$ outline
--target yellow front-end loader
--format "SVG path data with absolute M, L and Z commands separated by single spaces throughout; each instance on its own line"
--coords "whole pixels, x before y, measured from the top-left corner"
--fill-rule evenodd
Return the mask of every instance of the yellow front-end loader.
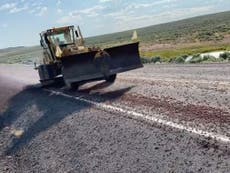
M 43 55 L 42 63 L 35 69 L 38 69 L 41 84 L 44 86 L 48 85 L 54 82 L 57 77 L 62 77 L 65 83 L 69 87 L 76 87 L 80 85 L 89 81 L 98 80 L 105 80 L 109 82 L 114 82 L 116 78 L 117 73 L 119 73 L 139 68 L 143 66 L 140 59 L 138 48 L 139 42 L 134 42 L 104 49 L 92 47 L 86 47 L 79 27 L 75 30 L 74 26 L 67 26 L 63 27 L 50 29 L 40 33 L 40 42 L 43 49 Z

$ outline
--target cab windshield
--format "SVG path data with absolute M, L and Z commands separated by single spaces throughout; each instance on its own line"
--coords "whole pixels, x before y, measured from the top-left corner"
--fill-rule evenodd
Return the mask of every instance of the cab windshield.
M 74 44 L 74 38 L 73 33 L 71 29 L 63 31 L 62 32 L 54 33 L 53 34 L 48 36 L 48 39 L 52 41 L 55 45 L 63 46 L 65 45 Z

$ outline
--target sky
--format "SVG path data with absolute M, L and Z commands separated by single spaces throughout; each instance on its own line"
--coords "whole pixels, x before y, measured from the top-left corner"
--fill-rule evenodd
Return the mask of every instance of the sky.
M 86 37 L 110 33 L 152 25 L 169 22 L 196 16 L 230 10 L 230 0 L 80 0 L 17 0 L 0 0 L 0 27 L 1 37 L 0 48 L 19 46 L 28 46 L 39 45 L 39 33 L 47 29 L 67 25 L 79 25 L 84 36 Z

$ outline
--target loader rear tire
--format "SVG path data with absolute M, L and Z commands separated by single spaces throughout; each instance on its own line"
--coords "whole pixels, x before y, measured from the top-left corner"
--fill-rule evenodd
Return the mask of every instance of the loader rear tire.
M 116 74 L 112 75 L 111 75 L 106 78 L 106 81 L 112 83 L 116 80 Z
M 40 79 L 41 88 L 42 87 L 44 88 L 52 85 L 56 82 L 55 81 L 51 79 L 52 80 L 45 80 L 41 81 Z

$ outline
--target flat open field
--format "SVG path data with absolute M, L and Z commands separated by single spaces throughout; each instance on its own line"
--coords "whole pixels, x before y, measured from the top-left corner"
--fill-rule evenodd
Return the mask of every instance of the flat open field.
M 141 69 L 119 74 L 115 83 L 109 84 L 102 81 L 90 83 L 81 86 L 78 91 L 69 91 L 60 83 L 58 87 L 40 88 L 37 75 L 31 66 L 1 64 L 0 67 L 0 105 L 1 109 L 0 118 L 0 172 L 226 172 L 230 172 L 230 64 L 170 65 L 146 65 Z

